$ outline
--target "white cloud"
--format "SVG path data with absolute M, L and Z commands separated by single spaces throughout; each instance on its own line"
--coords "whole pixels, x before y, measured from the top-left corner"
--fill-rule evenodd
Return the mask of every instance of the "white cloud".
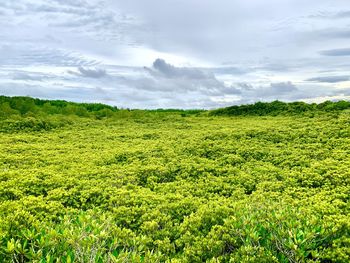
M 230 1 L 226 0 L 211 1 L 183 0 L 170 2 L 159 0 L 76 0 L 2 0 L 0 4 L 0 94 L 27 95 L 68 99 L 79 101 L 93 99 L 119 106 L 144 108 L 171 107 L 219 107 L 225 105 L 275 99 L 290 101 L 294 100 L 346 96 L 350 64 L 346 59 L 350 54 L 348 42 L 350 37 L 348 26 L 350 19 L 347 0 L 332 1 L 324 0 L 283 0 Z

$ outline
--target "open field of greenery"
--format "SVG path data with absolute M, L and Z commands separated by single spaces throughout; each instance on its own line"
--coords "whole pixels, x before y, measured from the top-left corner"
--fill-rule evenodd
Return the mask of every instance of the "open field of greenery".
M 165 110 L 149 111 L 129 111 L 98 104 L 80 104 L 34 100 L 27 98 L 14 98 L 0 97 L 0 262 L 242 262 L 350 262 L 350 121 L 349 102 L 327 103 L 318 105 L 274 103 L 230 108 L 214 112 Z

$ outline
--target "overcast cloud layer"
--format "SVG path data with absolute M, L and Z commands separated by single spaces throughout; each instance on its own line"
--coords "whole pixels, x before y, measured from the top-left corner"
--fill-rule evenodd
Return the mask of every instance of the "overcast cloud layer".
M 26 95 L 48 99 L 62 99 L 75 101 L 98 102 L 129 108 L 215 108 L 229 105 L 273 100 L 317 102 L 350 98 L 350 0 L 215 0 L 147 0 L 0 0 L 0 95 Z

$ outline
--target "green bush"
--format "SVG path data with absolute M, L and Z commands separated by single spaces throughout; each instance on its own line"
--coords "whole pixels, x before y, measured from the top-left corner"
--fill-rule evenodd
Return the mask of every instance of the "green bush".
M 350 262 L 350 208 L 349 204 L 350 188 L 350 116 L 348 111 L 329 109 L 333 102 L 320 105 L 292 104 L 301 114 L 274 115 L 264 104 L 258 104 L 259 110 L 269 114 L 265 116 L 206 116 L 205 112 L 198 115 L 164 110 L 153 111 L 117 110 L 97 105 L 81 106 L 61 101 L 49 102 L 33 100 L 36 108 L 23 114 L 6 99 L 1 105 L 8 111 L 0 122 L 0 262 L 243 262 Z M 288 105 L 275 102 L 273 107 L 282 108 Z M 72 110 L 68 115 L 62 114 L 67 109 Z M 339 108 L 344 109 L 346 104 L 339 103 Z M 315 113 L 312 119 L 307 112 Z M 303 111 L 312 106 L 313 111 Z M 39 110 L 45 108 L 45 114 Z

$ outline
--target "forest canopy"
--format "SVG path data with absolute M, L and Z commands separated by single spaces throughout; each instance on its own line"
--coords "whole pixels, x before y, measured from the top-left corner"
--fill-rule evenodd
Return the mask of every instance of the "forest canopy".
M 119 116 L 121 110 L 117 107 L 99 103 L 81 103 L 69 102 L 62 100 L 45 100 L 28 97 L 14 97 L 0 96 L 0 118 L 8 118 L 15 115 L 26 116 L 64 115 L 73 115 L 83 117 L 92 117 L 98 119 L 105 117 Z M 238 116 L 243 115 L 264 116 L 303 114 L 323 112 L 332 112 L 350 109 L 350 102 L 342 100 L 334 102 L 330 101 L 326 101 L 318 104 L 314 103 L 310 104 L 303 102 L 292 102 L 288 103 L 279 101 L 267 102 L 257 102 L 253 104 L 241 105 L 237 105 L 208 111 L 197 109 L 190 110 L 172 109 L 138 110 L 133 111 L 153 113 L 181 113 L 185 115 L 204 113 L 214 116 Z M 130 109 L 124 109 L 124 111 L 130 111 Z

